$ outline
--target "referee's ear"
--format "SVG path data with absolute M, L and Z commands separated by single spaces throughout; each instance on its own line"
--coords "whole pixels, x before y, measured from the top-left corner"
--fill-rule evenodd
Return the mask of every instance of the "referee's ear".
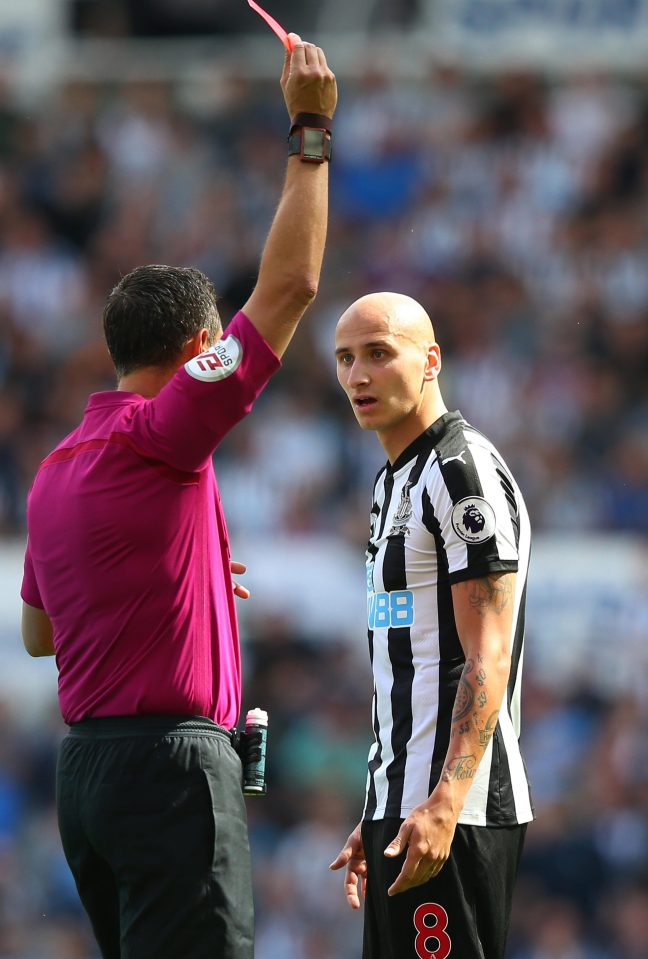
M 203 327 L 200 331 L 195 334 L 192 338 L 188 340 L 183 351 L 179 365 L 183 365 L 190 360 L 207 351 L 211 345 L 209 330 Z
M 202 328 L 198 334 L 199 340 L 199 346 L 198 355 L 208 350 L 211 345 L 213 345 L 210 338 L 210 331 L 206 328 Z

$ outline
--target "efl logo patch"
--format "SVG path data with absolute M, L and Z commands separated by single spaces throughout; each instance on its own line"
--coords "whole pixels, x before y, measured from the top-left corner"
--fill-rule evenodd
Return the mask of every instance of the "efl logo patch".
M 480 496 L 461 499 L 454 507 L 452 513 L 452 525 L 455 532 L 460 539 L 470 544 L 480 544 L 485 542 L 493 536 L 496 528 L 496 519 L 494 510 L 488 502 Z
M 239 366 L 243 353 L 240 342 L 235 337 L 231 335 L 219 341 L 207 351 L 194 358 L 185 364 L 185 369 L 189 375 L 196 379 L 206 382 L 212 382 L 224 379 L 232 374 Z

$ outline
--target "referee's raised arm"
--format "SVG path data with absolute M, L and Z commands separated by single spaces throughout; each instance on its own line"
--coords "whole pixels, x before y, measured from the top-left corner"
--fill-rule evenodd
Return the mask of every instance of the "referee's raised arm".
M 328 170 L 331 151 L 331 122 L 337 102 L 336 80 L 321 49 L 290 34 L 292 50 L 286 52 L 281 84 L 290 120 L 289 157 L 284 189 L 262 254 L 257 284 L 243 311 L 275 352 L 280 357 L 287 347 L 299 321 L 317 292 L 326 238 L 328 214 Z

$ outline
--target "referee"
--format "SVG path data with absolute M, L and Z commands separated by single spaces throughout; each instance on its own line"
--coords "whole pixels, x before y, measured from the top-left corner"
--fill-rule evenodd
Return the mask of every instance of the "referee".
M 525 598 L 530 542 L 529 520 L 520 490 L 496 448 L 456 412 L 447 412 L 438 386 L 441 356 L 428 315 L 418 303 L 403 295 L 384 293 L 362 297 L 345 312 L 336 329 L 337 374 L 362 429 L 374 429 L 389 459 L 376 478 L 371 509 L 371 528 L 366 557 L 369 645 L 374 679 L 373 726 L 375 741 L 370 751 L 363 818 L 330 868 L 346 868 L 345 891 L 350 907 L 359 909 L 358 881 L 366 892 L 363 959 L 503 959 L 515 880 L 527 823 L 533 818 L 529 786 L 518 743 Z
M 240 658 L 228 538 L 212 465 L 212 455 L 225 434 L 248 413 L 272 374 L 317 289 L 326 237 L 331 123 L 337 100 L 336 83 L 322 50 L 292 34 L 292 52 L 286 54 L 281 84 L 292 125 L 285 185 L 261 260 L 257 286 L 223 336 L 213 286 L 197 269 L 146 265 L 125 276 L 110 294 L 104 312 L 105 335 L 118 377 L 117 390 L 91 396 L 81 424 L 41 464 L 28 499 L 28 537 L 23 585 L 23 640 L 31 656 L 56 655 L 61 712 L 70 729 L 61 746 L 57 775 L 57 806 L 63 847 L 104 959 L 252 959 L 253 927 L 250 865 L 240 761 L 231 741 L 241 706 Z

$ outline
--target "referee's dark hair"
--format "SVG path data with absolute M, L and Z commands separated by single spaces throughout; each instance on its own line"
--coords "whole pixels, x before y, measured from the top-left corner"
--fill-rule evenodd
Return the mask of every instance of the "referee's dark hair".
M 199 269 L 152 264 L 138 267 L 122 278 L 109 295 L 103 313 L 103 324 L 106 341 L 119 379 L 142 367 L 151 366 L 169 367 L 179 357 L 188 340 L 204 328 L 208 329 L 211 343 L 222 328 L 217 306 L 217 296 L 212 283 Z

